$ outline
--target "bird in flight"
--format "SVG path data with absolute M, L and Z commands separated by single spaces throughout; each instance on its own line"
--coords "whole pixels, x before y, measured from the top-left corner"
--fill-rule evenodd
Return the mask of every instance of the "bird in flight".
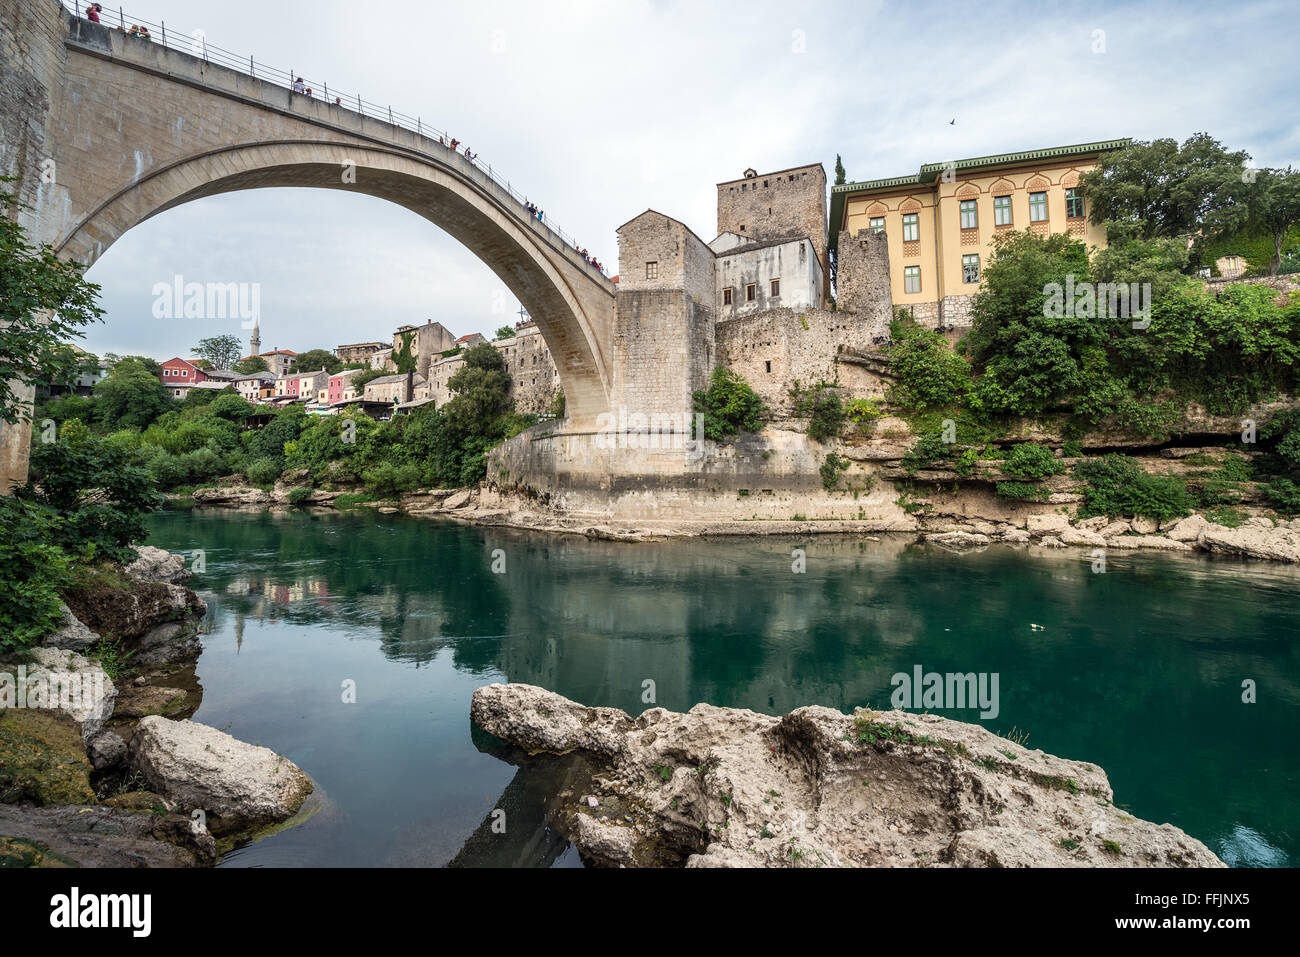
M 955 125 L 955 118 L 954 118 L 950 121 L 950 125 Z

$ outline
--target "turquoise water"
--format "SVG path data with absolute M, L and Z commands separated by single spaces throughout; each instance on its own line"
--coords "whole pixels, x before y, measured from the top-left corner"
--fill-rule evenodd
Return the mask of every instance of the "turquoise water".
M 963 556 L 886 537 L 677 541 L 628 545 L 361 512 L 277 515 L 194 510 L 156 516 L 151 543 L 176 551 L 203 549 L 207 570 L 192 583 L 211 604 L 198 672 L 205 693 L 196 719 L 285 754 L 313 776 L 328 799 L 308 823 L 232 852 L 223 866 L 359 865 L 577 865 L 577 854 L 545 826 L 545 801 L 555 782 L 471 727 L 468 712 L 472 689 L 495 680 L 534 683 L 584 703 L 641 712 L 648 680 L 659 705 L 679 711 L 701 701 L 777 714 L 804 704 L 889 707 L 894 673 L 914 671 L 997 673 L 999 715 L 980 721 L 993 732 L 1027 734 L 1026 745 L 1105 767 L 1119 805 L 1141 817 L 1180 826 L 1236 866 L 1294 866 L 1300 862 L 1300 830 L 1294 797 L 1300 778 L 1300 570 L 1191 555 L 1111 553 L 1107 573 L 1093 574 L 1084 551 L 1032 552 L 1002 546 Z M 978 710 L 936 710 L 953 718 L 979 722 Z M 505 809 L 506 834 L 491 832 L 492 811 Z M 806 573 L 791 571 L 794 548 L 806 549 Z M 1245 680 L 1255 682 L 1257 703 L 1242 703 Z

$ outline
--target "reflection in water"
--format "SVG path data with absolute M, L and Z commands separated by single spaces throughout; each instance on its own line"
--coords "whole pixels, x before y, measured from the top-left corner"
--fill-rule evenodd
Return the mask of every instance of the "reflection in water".
M 700 701 L 779 714 L 803 704 L 888 706 L 892 674 L 922 665 L 926 670 L 999 673 L 1002 713 L 984 724 L 994 731 L 1027 730 L 1031 746 L 1104 766 L 1122 806 L 1145 818 L 1177 824 L 1238 865 L 1292 864 L 1300 847 L 1290 810 L 1298 763 L 1289 739 L 1300 718 L 1299 577 L 1294 569 L 1178 555 L 1133 555 L 1095 576 L 1082 552 L 1032 553 L 1005 548 L 960 556 L 891 539 L 689 541 L 625 545 L 372 514 L 192 512 L 158 516 L 152 543 L 175 550 L 204 548 L 208 570 L 198 584 L 212 604 L 200 673 L 207 694 L 196 719 L 284 752 L 322 784 L 339 811 L 243 849 L 226 862 L 230 866 L 287 863 L 525 865 L 571 864 L 573 856 L 546 825 L 547 801 L 570 768 L 519 760 L 474 738 L 467 717 L 472 688 L 499 679 L 537 684 L 583 702 L 641 712 L 647 680 L 661 706 L 681 711 Z M 791 574 L 790 550 L 797 545 L 808 550 L 807 574 Z M 1256 681 L 1260 703 L 1241 703 L 1241 682 Z M 508 573 L 491 573 L 491 551 L 505 549 Z M 489 826 L 498 810 L 506 811 L 504 836 Z M 341 688 L 349 681 L 356 687 L 356 704 L 344 703 Z M 978 721 L 975 711 L 949 711 L 949 717 Z

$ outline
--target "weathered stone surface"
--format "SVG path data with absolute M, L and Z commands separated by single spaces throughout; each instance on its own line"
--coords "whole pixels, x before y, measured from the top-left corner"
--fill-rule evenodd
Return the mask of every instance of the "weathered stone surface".
M 87 756 L 96 772 L 114 768 L 125 762 L 127 754 L 127 745 L 121 737 L 114 733 L 103 731 L 90 736 L 85 742 Z
M 1194 514 L 1178 521 L 1164 532 L 1165 536 L 1175 541 L 1184 542 L 1193 542 L 1197 540 L 1201 532 L 1209 523 L 1202 515 Z
M 132 664 L 156 664 L 194 657 L 201 646 L 197 637 L 198 622 L 206 612 L 206 604 L 191 590 L 183 586 L 166 582 L 141 580 L 119 572 L 103 569 L 94 571 L 65 595 L 69 607 L 80 620 L 100 635 L 121 642 L 123 652 L 132 652 Z
M 173 584 L 178 584 L 193 576 L 186 567 L 184 557 L 152 546 L 145 545 L 136 547 L 137 559 L 126 567 L 127 574 L 140 580 Z
M 1070 527 L 1069 517 L 1058 512 L 1051 512 L 1027 516 L 1026 525 L 1027 529 L 1031 536 L 1048 535 L 1058 535 Z
M 73 652 L 54 648 L 35 648 L 31 654 L 32 663 L 26 672 L 29 689 L 34 681 L 45 680 L 50 690 L 46 707 L 57 707 L 66 713 L 81 729 L 84 739 L 98 732 L 112 715 L 118 692 L 114 684 L 98 663 Z
M 55 631 L 41 640 L 42 646 L 78 652 L 83 651 L 101 637 L 80 621 L 65 604 L 63 617 Z
M 131 685 L 119 690 L 115 713 L 118 718 L 141 718 L 151 715 L 170 717 L 188 716 L 187 712 L 192 714 L 195 709 L 191 704 L 188 693 L 185 689 L 156 685 L 137 686 Z
M 1079 527 L 1069 527 L 1061 531 L 1058 539 L 1066 545 L 1100 547 L 1105 545 L 1105 539 L 1099 532 Z
M 263 489 L 245 485 L 196 488 L 191 496 L 196 504 L 248 507 L 265 507 L 273 502 L 273 495 Z
M 941 533 L 931 533 L 924 536 L 924 541 L 952 550 L 959 551 L 984 547 L 990 544 L 990 538 L 985 534 L 962 531 L 952 531 Z
M 131 743 L 130 762 L 152 789 L 162 796 L 170 808 L 186 814 L 201 809 L 207 817 L 209 829 L 216 835 L 244 833 L 289 819 L 313 790 L 312 781 L 294 763 L 268 749 L 245 743 L 215 729 L 190 721 L 173 721 L 155 715 L 141 719 Z
M 1197 546 L 1209 552 L 1290 562 L 1300 562 L 1300 533 L 1288 527 L 1266 528 L 1246 525 L 1235 529 L 1208 523 L 1197 538 Z
M 1122 535 L 1106 540 L 1106 548 L 1127 550 L 1142 549 L 1152 549 L 1170 551 L 1186 551 L 1192 549 L 1189 544 L 1176 541 L 1161 535 Z
M 472 491 L 468 490 L 464 490 L 447 497 L 442 503 L 444 508 L 451 509 L 458 509 L 468 505 L 471 499 Z
M 0 804 L 23 803 L 46 805 L 94 803 L 95 797 L 89 783 L 90 763 L 86 756 L 80 729 L 67 715 L 54 710 L 8 708 L 0 710 Z
M 613 708 L 587 708 L 535 686 L 493 684 L 474 691 L 470 717 L 483 729 L 526 750 L 585 756 L 599 768 L 581 791 L 560 795 L 558 824 L 589 862 L 617 866 L 683 865 L 690 866 L 1223 866 L 1204 845 L 1173 827 L 1144 822 L 1116 808 L 1107 778 L 1099 767 L 1030 750 L 975 726 L 932 715 L 860 710 L 850 717 L 825 707 L 802 707 L 780 718 L 700 703 L 683 715 L 654 707 L 635 719 Z M 583 798 L 590 793 L 599 798 L 594 808 Z
M 160 817 L 150 813 L 101 806 L 13 807 L 0 805 L 0 867 L 187 867 L 212 865 L 216 855 L 215 842 L 200 824 L 175 815 Z

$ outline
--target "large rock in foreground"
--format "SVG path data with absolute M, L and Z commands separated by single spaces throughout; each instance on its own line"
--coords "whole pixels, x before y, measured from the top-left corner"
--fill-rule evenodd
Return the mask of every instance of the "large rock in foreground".
M 1101 768 L 1031 750 L 972 725 L 932 715 L 858 710 L 852 718 L 827 707 L 801 707 L 780 718 L 700 703 L 683 715 L 654 707 L 635 719 L 613 708 L 588 708 L 534 685 L 493 684 L 474 691 L 470 717 L 485 731 L 529 751 L 584 755 L 595 767 L 589 793 L 561 795 L 556 822 L 589 862 L 619 866 L 1056 866 L 1187 867 L 1224 865 L 1202 844 L 1175 827 L 1142 821 L 1114 806 L 1109 782 Z
M 158 716 L 149 716 L 140 721 L 130 745 L 130 764 L 143 776 L 150 790 L 160 794 L 169 808 L 187 814 L 201 809 L 212 835 L 244 835 L 291 818 L 314 788 L 310 778 L 290 760 L 264 747 L 244 743 L 216 729 L 190 721 L 174 721 Z

